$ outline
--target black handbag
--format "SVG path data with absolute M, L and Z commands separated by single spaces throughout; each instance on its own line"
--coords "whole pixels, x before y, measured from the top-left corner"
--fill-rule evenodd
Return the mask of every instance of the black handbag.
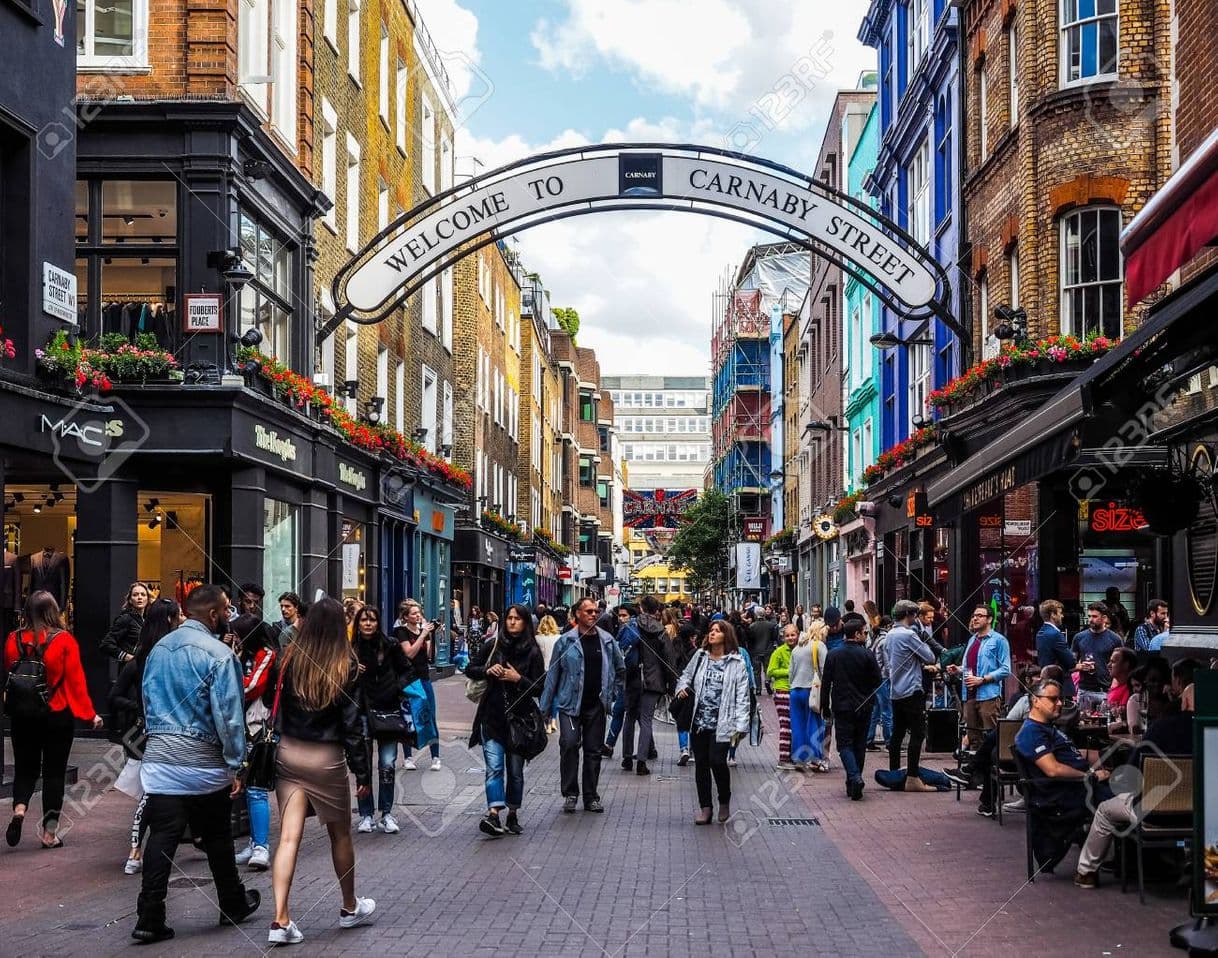
M 369 733 L 370 737 L 380 740 L 413 740 L 416 732 L 408 711 L 399 706 L 396 710 L 386 710 L 369 707 L 366 711 Z
M 683 696 L 674 695 L 669 702 L 669 712 L 673 719 L 678 731 L 689 732 L 693 723 L 695 706 L 694 683 L 698 671 L 702 663 L 700 659 L 693 674 L 687 695 Z
M 521 756 L 527 761 L 536 758 L 545 750 L 548 740 L 544 718 L 538 708 L 533 707 L 528 712 L 508 712 L 508 751 Z
M 246 787 L 267 791 L 275 790 L 276 783 L 276 774 L 277 752 L 280 737 L 276 727 L 284 672 L 280 668 L 272 709 L 265 724 L 252 739 L 246 758 L 244 773 L 244 783 Z

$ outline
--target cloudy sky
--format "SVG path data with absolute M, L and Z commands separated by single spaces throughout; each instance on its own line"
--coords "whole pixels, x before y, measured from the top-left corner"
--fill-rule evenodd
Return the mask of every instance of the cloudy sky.
M 819 0 L 809 4 L 782 0 L 417 0 L 422 16 L 449 70 L 458 99 L 457 176 L 484 171 L 543 150 L 611 141 L 671 141 L 738 148 L 809 172 L 818 151 L 827 112 L 837 89 L 854 88 L 862 71 L 875 68 L 875 54 L 855 39 L 868 3 L 863 0 Z M 709 217 L 668 213 L 612 212 L 574 218 L 519 234 L 518 245 L 528 269 L 540 273 L 557 306 L 576 306 L 583 320 L 579 343 L 596 348 L 604 373 L 705 374 L 708 366 L 712 294 L 724 272 L 735 268 L 751 244 L 766 239 L 752 230 Z

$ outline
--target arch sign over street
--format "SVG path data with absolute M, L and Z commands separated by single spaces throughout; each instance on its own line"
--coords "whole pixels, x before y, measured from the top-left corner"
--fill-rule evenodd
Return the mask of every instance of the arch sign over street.
M 792 169 L 757 158 L 706 147 L 665 144 L 615 144 L 564 150 L 540 155 L 485 173 L 425 202 L 396 219 L 337 273 L 332 290 L 337 312 L 319 331 L 319 342 L 346 319 L 359 323 L 379 323 L 430 278 L 468 254 L 509 234 L 563 218 L 608 210 L 665 210 L 694 212 L 733 220 L 802 244 L 845 269 L 901 315 L 914 320 L 937 316 L 956 329 L 948 308 L 949 284 L 943 268 L 912 237 L 866 205 Z

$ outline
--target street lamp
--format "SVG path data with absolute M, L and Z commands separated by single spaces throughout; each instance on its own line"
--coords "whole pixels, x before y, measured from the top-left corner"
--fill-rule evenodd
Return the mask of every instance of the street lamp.
M 902 346 L 927 346 L 934 345 L 933 340 L 922 338 L 902 338 L 889 331 L 885 331 L 871 336 L 869 341 L 875 348 L 886 351 Z
M 840 425 L 837 415 L 830 415 L 827 420 L 813 420 L 807 424 L 807 428 L 814 430 L 825 432 L 837 431 L 848 432 L 850 431 L 849 427 Z
M 1012 340 L 1016 342 L 1025 341 L 1027 337 L 1027 312 L 1021 307 L 1012 307 L 1005 304 L 1000 304 L 993 309 L 994 316 L 1000 322 L 993 332 L 994 337 L 999 340 Z

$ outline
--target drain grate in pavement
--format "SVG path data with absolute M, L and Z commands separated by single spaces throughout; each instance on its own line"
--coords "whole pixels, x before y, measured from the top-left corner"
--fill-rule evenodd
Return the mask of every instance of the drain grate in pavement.
M 680 776 L 655 775 L 653 779 L 657 782 L 672 782 L 680 780 Z
M 816 827 L 820 825 L 819 819 L 812 817 L 810 818 L 767 818 L 767 824 L 774 827 Z

